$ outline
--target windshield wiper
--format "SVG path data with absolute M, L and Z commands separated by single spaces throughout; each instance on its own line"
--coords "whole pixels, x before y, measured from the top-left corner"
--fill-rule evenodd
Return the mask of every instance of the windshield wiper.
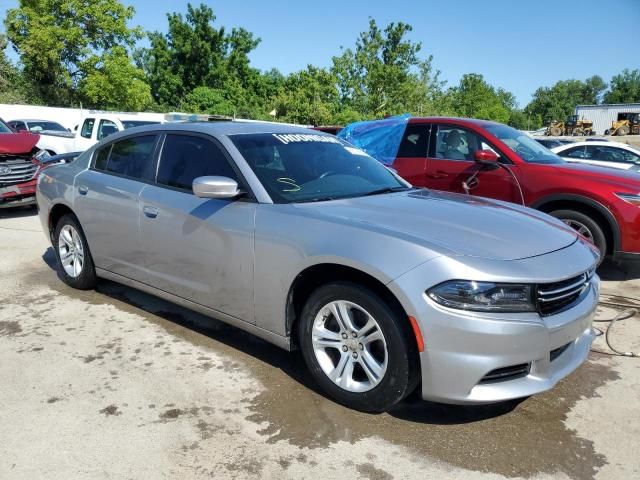
M 382 188 L 375 190 L 362 194 L 362 196 L 369 196 L 388 193 L 393 193 L 403 191 L 413 190 L 417 188 L 415 187 L 397 186 L 399 187 L 388 187 Z

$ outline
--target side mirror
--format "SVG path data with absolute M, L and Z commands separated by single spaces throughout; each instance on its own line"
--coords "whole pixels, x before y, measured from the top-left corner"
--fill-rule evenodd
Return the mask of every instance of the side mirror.
M 193 192 L 197 197 L 204 198 L 230 199 L 239 196 L 241 192 L 236 181 L 227 177 L 219 176 L 202 176 L 194 179 L 192 185 Z
M 499 157 L 496 153 L 491 150 L 485 150 L 479 150 L 475 151 L 474 156 L 474 160 L 478 163 L 484 165 L 488 165 L 497 166 L 498 160 L 499 162 Z

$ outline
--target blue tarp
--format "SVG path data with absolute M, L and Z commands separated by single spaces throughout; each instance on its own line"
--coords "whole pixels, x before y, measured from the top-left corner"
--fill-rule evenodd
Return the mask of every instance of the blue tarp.
M 410 117 L 409 113 L 397 116 L 391 117 L 381 120 L 356 122 L 348 125 L 339 132 L 337 136 L 349 142 L 363 150 L 382 163 L 388 165 L 392 164 L 396 157 L 407 124 Z

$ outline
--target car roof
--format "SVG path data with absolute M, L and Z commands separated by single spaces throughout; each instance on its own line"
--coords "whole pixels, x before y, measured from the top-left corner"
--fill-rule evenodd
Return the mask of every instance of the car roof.
M 481 127 L 491 125 L 504 125 L 500 123 L 488 120 L 476 119 L 471 118 L 451 117 L 412 117 L 409 119 L 409 123 L 436 122 L 446 123 L 449 122 L 453 123 L 472 124 L 476 125 Z
M 169 122 L 158 124 L 146 125 L 125 130 L 109 137 L 114 139 L 116 135 L 123 136 L 133 133 L 152 132 L 175 131 L 200 132 L 216 136 L 222 136 L 238 134 L 263 133 L 300 133 L 332 136 L 321 131 L 313 130 L 307 128 L 272 122 L 220 121 L 212 122 Z
M 18 119 L 13 119 L 8 121 L 11 122 L 15 122 L 19 121 L 24 122 L 47 122 L 58 123 L 58 124 L 60 123 L 54 120 L 42 119 L 26 119 L 20 118 Z
M 558 147 L 558 150 L 563 150 L 571 147 L 578 146 L 601 146 L 616 147 L 631 150 L 638 150 L 627 144 L 619 142 L 605 141 L 581 141 L 579 142 L 575 142 L 571 144 L 563 145 L 562 147 Z

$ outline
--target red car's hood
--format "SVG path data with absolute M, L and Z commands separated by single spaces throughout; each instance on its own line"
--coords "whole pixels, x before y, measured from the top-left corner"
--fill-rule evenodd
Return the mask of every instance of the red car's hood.
M 567 163 L 563 164 L 555 164 L 550 166 L 558 171 L 562 175 L 567 175 L 585 177 L 591 180 L 597 179 L 606 183 L 619 185 L 638 189 L 640 192 L 640 173 L 638 172 L 624 170 L 601 166 L 573 163 Z
M 39 140 L 39 135 L 24 132 L 26 133 L 12 133 L 0 134 L 0 154 L 22 154 L 31 152 Z

